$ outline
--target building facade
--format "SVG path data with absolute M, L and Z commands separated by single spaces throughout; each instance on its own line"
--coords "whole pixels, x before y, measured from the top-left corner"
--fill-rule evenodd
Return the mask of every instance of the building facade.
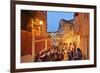
M 89 26 L 90 28 L 89 22 L 90 24 L 89 19 L 89 14 L 87 13 L 75 13 L 74 20 L 74 33 L 78 36 L 77 39 L 77 41 L 78 39 L 77 44 L 78 42 L 77 47 L 80 47 L 82 49 L 82 53 L 83 53 L 85 59 L 89 59 L 89 48 L 90 50 L 89 43 L 90 43 L 89 40 L 90 39 L 89 36 L 90 38 L 89 31 L 90 33 L 89 28 L 90 30 Z
M 31 11 L 27 10 L 29 11 L 25 10 L 22 10 L 21 13 L 21 50 L 22 62 L 26 62 L 24 61 L 28 62 L 32 61 L 30 62 L 34 61 L 35 55 L 41 51 L 42 50 L 46 48 L 47 48 L 47 23 L 46 25 L 47 21 L 46 18 L 47 20 L 47 13 L 44 11 Z M 30 55 L 31 57 L 31 59 L 29 60 L 25 60 L 28 58 L 24 58 L 29 55 Z
M 90 30 L 89 26 L 90 28 L 89 23 L 89 14 L 87 13 L 75 13 L 74 15 L 74 19 L 70 20 L 61 19 L 59 25 L 59 30 L 58 28 L 59 34 L 59 35 L 61 39 L 60 39 L 62 43 L 68 43 L 66 44 L 70 45 L 70 43 L 74 44 L 75 49 L 76 48 L 80 48 L 82 50 L 83 58 L 84 59 L 89 59 L 89 47 L 90 49 L 89 44 L 90 43 L 89 40 L 90 39 L 89 36 L 90 38 L 89 31 L 90 33 L 89 28 Z
M 74 28 L 74 26 L 73 28 L 74 24 L 67 20 L 61 19 L 59 24 L 59 28 L 58 29 L 59 35 L 61 39 L 60 39 L 62 43 L 65 43 L 69 45 L 71 43 L 73 43 L 74 31 L 73 32 Z

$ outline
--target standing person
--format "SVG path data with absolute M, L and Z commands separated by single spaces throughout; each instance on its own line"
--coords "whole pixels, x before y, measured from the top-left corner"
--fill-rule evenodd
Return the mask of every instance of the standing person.
M 60 50 L 58 50 L 57 53 L 57 61 L 59 61 L 63 60 L 64 56 L 63 57 L 63 52 Z
M 76 60 L 82 60 L 82 53 L 80 49 L 81 48 L 77 48 L 74 54 L 73 59 Z
M 50 50 L 47 50 L 46 54 L 45 55 L 45 61 L 50 61 Z
M 35 62 L 41 62 L 42 60 L 40 58 L 40 54 L 38 52 L 35 57 Z
M 70 48 L 68 52 L 67 51 L 68 55 L 68 60 L 71 60 L 72 58 L 72 54 Z
M 50 50 L 50 61 L 53 61 L 54 59 L 54 48 Z
M 68 52 L 66 48 L 63 53 L 63 60 L 68 60 L 68 53 L 66 52 Z
M 52 59 L 53 61 L 57 61 L 57 49 L 55 47 L 52 55 L 53 58 Z
M 72 50 L 73 47 L 74 49 L 74 44 L 70 43 L 69 45 L 69 49 Z
M 78 55 L 78 60 L 82 60 L 82 52 L 79 47 L 78 49 L 77 47 Z

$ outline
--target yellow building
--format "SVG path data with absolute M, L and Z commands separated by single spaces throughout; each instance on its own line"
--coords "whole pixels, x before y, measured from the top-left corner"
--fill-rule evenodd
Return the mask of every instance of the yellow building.
M 63 43 L 70 45 L 68 44 L 73 43 L 74 39 L 73 41 L 74 34 L 74 30 L 73 32 L 74 28 L 74 24 L 67 20 L 63 19 L 60 20 L 58 31 L 59 29 L 58 33 L 59 31 L 59 35 L 61 39 L 60 39 L 62 43 Z

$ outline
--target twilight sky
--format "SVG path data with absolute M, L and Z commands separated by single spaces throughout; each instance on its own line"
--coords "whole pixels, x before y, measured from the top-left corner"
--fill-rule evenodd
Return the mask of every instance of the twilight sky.
M 74 18 L 74 13 L 72 12 L 55 12 L 51 11 L 53 12 L 49 11 L 47 13 L 47 31 L 49 32 L 53 32 L 58 31 L 59 23 L 61 19 L 70 20 Z

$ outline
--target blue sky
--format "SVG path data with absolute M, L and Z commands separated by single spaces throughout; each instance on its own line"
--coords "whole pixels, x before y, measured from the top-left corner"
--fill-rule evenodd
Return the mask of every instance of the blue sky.
M 74 18 L 74 13 L 72 12 L 54 12 L 48 11 L 47 14 L 47 31 L 49 32 L 53 32 L 58 31 L 59 23 L 61 19 L 70 20 Z

